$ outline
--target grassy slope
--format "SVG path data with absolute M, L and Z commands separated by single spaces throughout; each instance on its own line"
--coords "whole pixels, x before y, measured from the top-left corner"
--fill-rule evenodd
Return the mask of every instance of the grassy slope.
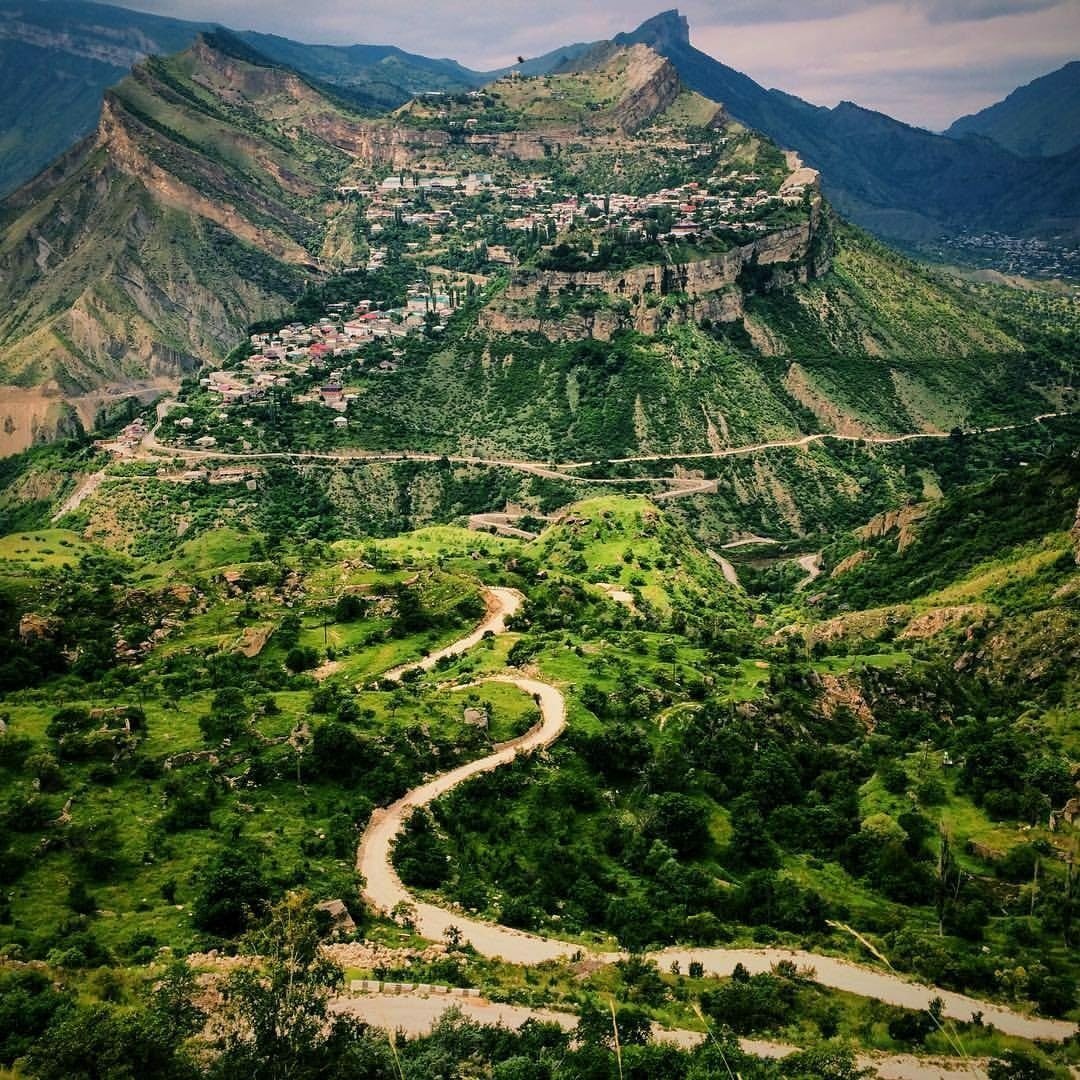
M 162 832 L 161 817 L 179 788 L 200 787 L 211 778 L 204 764 L 195 763 L 162 776 L 159 770 L 141 777 L 122 766 L 103 783 L 100 764 L 62 759 L 59 784 L 46 788 L 47 817 L 54 818 L 69 795 L 74 795 L 73 827 L 82 837 L 115 825 L 116 870 L 89 883 L 103 914 L 94 921 L 94 932 L 109 949 L 121 949 L 138 933 L 187 947 L 195 941 L 190 921 L 193 870 L 218 848 L 223 831 L 236 823 L 244 840 L 264 844 L 276 871 L 330 896 L 351 889 L 352 831 L 340 852 L 316 838 L 333 832 L 335 814 L 359 820 L 364 789 L 348 793 L 313 774 L 298 789 L 293 748 L 259 746 L 304 726 L 325 722 L 310 711 L 313 685 L 307 677 L 278 683 L 268 694 L 280 711 L 270 714 L 252 698 L 253 745 L 243 756 L 259 756 L 268 772 L 256 789 L 216 787 L 210 827 Z M 269 564 L 251 562 L 255 536 L 222 529 L 181 545 L 167 562 L 131 562 L 125 591 L 136 606 L 127 619 L 153 618 L 177 587 L 185 590 L 178 625 L 134 672 L 132 683 L 84 687 L 76 680 L 5 696 L 4 711 L 9 737 L 31 740 L 33 750 L 57 752 L 44 727 L 58 708 L 140 703 L 148 717 L 137 755 L 152 760 L 207 747 L 198 723 L 209 711 L 215 690 L 195 673 L 181 689 L 173 674 L 194 655 L 217 657 L 226 666 L 243 640 L 243 628 L 276 628 L 289 610 L 271 586 L 256 586 L 233 596 L 220 577 L 227 569 L 265 578 Z M 338 682 L 362 681 L 460 635 L 472 622 L 453 613 L 460 600 L 477 594 L 474 579 L 459 572 L 415 571 L 384 559 L 380 570 L 356 568 L 357 555 L 324 557 L 294 569 L 303 579 L 300 644 L 323 649 L 324 634 L 339 656 Z M 426 691 L 397 700 L 376 692 L 358 695 L 359 728 L 375 747 L 395 748 L 397 768 L 434 745 L 446 755 L 481 753 L 487 737 L 462 723 L 462 701 Z M 32 859 L 14 887 L 6 940 L 41 942 L 64 920 L 67 887 L 79 876 L 79 843 L 54 845 L 43 858 Z M 64 559 L 93 551 L 74 534 L 55 530 L 0 539 L 0 580 L 6 597 L 32 572 L 39 606 L 53 589 L 40 574 L 72 565 Z M 425 610 L 446 618 L 436 629 L 382 640 L 393 616 L 392 604 L 377 605 L 358 621 L 338 624 L 332 614 L 333 599 L 345 590 L 365 595 L 412 578 Z M 492 707 L 491 738 L 507 738 L 529 725 L 531 702 L 498 688 L 480 688 L 472 702 Z M 281 671 L 285 650 L 272 636 L 247 673 Z M 5 851 L 29 856 L 41 832 L 26 825 L 6 837 Z M 18 799 L 25 779 L 6 757 L 2 776 L 7 795 Z M 169 879 L 179 883 L 175 905 L 162 899 L 160 889 Z M 224 772 L 243 771 L 243 762 L 233 761 Z M 19 606 L 36 602 L 27 594 Z

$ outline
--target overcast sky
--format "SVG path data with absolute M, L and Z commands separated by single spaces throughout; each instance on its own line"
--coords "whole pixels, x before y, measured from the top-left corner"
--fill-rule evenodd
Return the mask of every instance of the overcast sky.
M 819 104 L 834 105 L 844 98 L 934 130 L 999 99 L 1012 89 L 1080 55 L 1080 0 L 684 0 L 679 9 L 690 18 L 692 44 L 770 87 L 777 87 Z M 512 63 L 518 54 L 538 55 L 568 43 L 601 39 L 633 27 L 665 6 L 663 0 L 354 0 L 158 0 L 132 0 L 126 6 L 185 18 L 215 20 L 234 28 L 267 31 L 310 42 L 393 44 L 424 55 L 450 57 L 484 71 Z

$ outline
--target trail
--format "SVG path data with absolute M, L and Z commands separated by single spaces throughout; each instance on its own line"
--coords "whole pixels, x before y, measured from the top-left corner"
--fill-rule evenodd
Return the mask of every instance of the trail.
M 428 805 L 469 779 L 508 764 L 519 754 L 550 746 L 566 728 L 566 706 L 563 694 L 555 686 L 533 678 L 507 674 L 486 679 L 513 685 L 534 698 L 540 708 L 542 720 L 526 734 L 501 746 L 493 753 L 442 774 L 416 788 L 385 809 L 376 809 L 361 841 L 357 857 L 357 871 L 365 879 L 364 898 L 377 910 L 390 914 L 398 904 L 408 907 L 416 931 L 425 938 L 441 941 L 452 926 L 481 954 L 528 966 L 588 952 L 582 946 L 471 918 L 458 912 L 416 899 L 403 885 L 392 864 L 393 845 L 413 810 Z M 986 1023 L 1007 1034 L 1034 1040 L 1062 1041 L 1076 1033 L 1076 1025 L 1066 1021 L 1032 1017 L 955 992 L 908 981 L 893 972 L 884 972 L 835 957 L 792 949 L 740 949 L 671 947 L 650 954 L 664 970 L 676 961 L 684 971 L 697 961 L 708 976 L 730 976 L 739 963 L 752 973 L 767 972 L 782 960 L 814 971 L 814 978 L 823 985 L 911 1009 L 926 1010 L 934 998 L 941 998 L 945 1016 L 966 1022 L 978 1011 Z M 459 655 L 481 639 L 486 629 L 498 634 L 505 629 L 505 618 L 517 610 L 523 597 L 513 589 L 487 589 L 489 616 L 469 635 L 417 663 L 399 666 L 384 677 L 396 678 L 411 667 L 431 668 L 441 656 Z M 610 963 L 626 957 L 622 952 L 593 953 L 596 959 Z
M 798 584 L 797 589 L 801 590 L 805 588 L 822 574 L 821 566 L 822 552 L 815 553 L 806 555 L 800 557 L 795 560 L 797 564 L 808 574 L 808 577 Z
M 707 549 L 707 554 L 720 568 L 725 578 L 729 584 L 737 587 L 741 587 L 737 572 L 735 566 L 727 559 L 712 549 Z
M 487 611 L 485 617 L 470 634 L 443 647 L 414 662 L 405 663 L 384 673 L 381 677 L 393 681 L 399 681 L 405 672 L 417 668 L 428 672 L 442 659 L 459 655 L 467 651 L 480 642 L 487 633 L 501 634 L 506 632 L 506 619 L 518 611 L 524 599 L 523 595 L 515 589 L 499 587 L 487 587 L 483 590 Z
M 519 519 L 522 515 L 509 515 L 505 513 L 479 513 L 468 516 L 468 529 L 478 531 L 493 529 L 498 535 L 530 541 L 536 538 L 538 534 L 516 526 L 512 523 Z
M 582 461 L 553 463 L 507 457 L 486 457 L 479 455 L 447 454 L 418 450 L 321 452 L 313 451 L 258 451 L 242 452 L 178 447 L 161 443 L 157 437 L 161 410 L 159 406 L 159 422 L 143 439 L 140 449 L 149 454 L 166 454 L 187 459 L 233 461 L 281 461 L 289 463 L 312 463 L 359 464 L 395 461 L 447 461 L 451 463 L 505 468 L 549 479 L 617 486 L 661 481 L 674 485 L 672 490 L 654 495 L 658 499 L 668 499 L 703 493 L 716 489 L 717 481 L 682 477 L 595 478 L 574 476 L 575 470 L 611 465 L 648 463 L 664 461 L 721 459 L 783 449 L 801 448 L 823 441 L 888 445 L 924 440 L 949 439 L 951 432 L 925 432 L 870 436 L 856 436 L 828 433 L 818 433 L 794 438 L 698 452 L 674 452 Z M 1040 424 L 1047 420 L 1075 415 L 1069 412 L 1039 414 L 1030 421 L 975 429 L 964 434 L 984 434 L 1016 430 Z
M 697 460 L 727 458 L 778 449 L 799 448 L 823 441 L 833 441 L 879 445 L 889 445 L 921 440 L 936 440 L 952 438 L 952 432 L 919 432 L 902 434 L 861 436 L 832 433 L 817 433 L 787 440 L 764 442 L 715 450 L 684 453 L 655 454 L 564 464 L 556 467 L 566 469 L 594 467 L 603 464 L 628 464 L 675 460 Z M 986 427 L 963 431 L 963 435 L 996 433 L 1034 426 L 1047 420 L 1075 415 L 1069 411 L 1040 414 L 1029 421 Z

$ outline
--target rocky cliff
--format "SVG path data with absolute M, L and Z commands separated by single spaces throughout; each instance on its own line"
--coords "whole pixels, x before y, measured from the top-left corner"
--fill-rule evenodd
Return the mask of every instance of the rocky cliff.
M 631 328 L 646 335 L 656 334 L 665 324 L 708 320 L 733 323 L 743 317 L 746 285 L 743 272 L 755 268 L 755 288 L 786 288 L 821 276 L 828 271 L 831 248 L 829 226 L 817 199 L 806 222 L 776 231 L 711 258 L 681 264 L 643 265 L 617 271 L 571 272 L 521 269 L 514 272 L 505 290 L 481 314 L 481 325 L 496 332 L 539 332 L 556 341 L 584 335 L 607 341 L 619 329 Z
M 202 42 L 177 58 L 149 61 L 107 96 L 96 133 L 2 205 L 5 223 L 0 252 L 0 453 L 9 453 L 70 430 L 77 419 L 86 428 L 126 396 L 148 397 L 174 386 L 186 371 L 218 358 L 237 343 L 249 322 L 281 312 L 300 289 L 310 267 L 334 167 L 346 165 L 347 156 L 326 146 L 314 161 L 308 129 L 295 148 L 279 136 L 280 129 L 315 124 L 346 130 L 353 119 L 290 72 L 245 63 Z
M 622 96 L 612 111 L 612 118 L 618 128 L 631 135 L 673 105 L 682 89 L 677 71 L 670 62 L 645 46 L 635 46 L 628 52 L 627 84 Z

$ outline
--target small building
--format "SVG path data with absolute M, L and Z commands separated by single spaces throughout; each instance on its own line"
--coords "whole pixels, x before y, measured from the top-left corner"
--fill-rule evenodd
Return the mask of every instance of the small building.
M 332 422 L 334 427 L 338 429 L 343 429 L 348 427 L 349 420 L 344 416 L 339 415 L 334 418 Z
M 186 416 L 177 421 L 177 426 L 185 430 L 189 430 L 194 424 L 194 420 L 190 416 Z

